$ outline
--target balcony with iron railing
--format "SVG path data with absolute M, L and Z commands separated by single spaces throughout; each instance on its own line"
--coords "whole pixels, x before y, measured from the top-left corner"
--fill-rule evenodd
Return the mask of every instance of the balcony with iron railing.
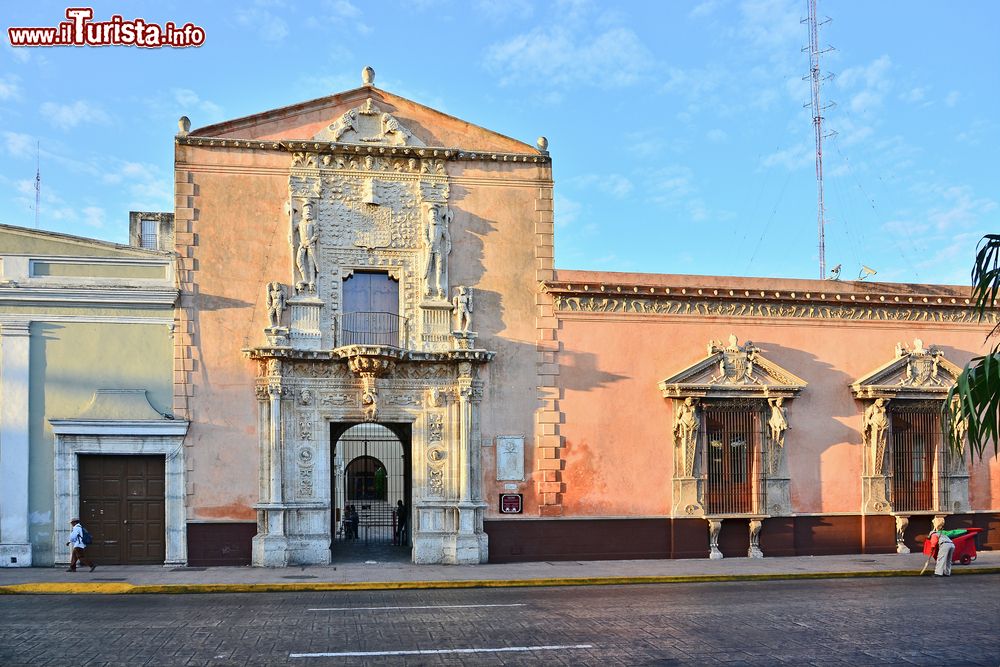
M 337 346 L 363 345 L 377 345 L 395 347 L 402 347 L 408 338 L 407 318 L 394 313 L 386 312 L 350 312 L 339 314 L 339 337 L 337 341 Z

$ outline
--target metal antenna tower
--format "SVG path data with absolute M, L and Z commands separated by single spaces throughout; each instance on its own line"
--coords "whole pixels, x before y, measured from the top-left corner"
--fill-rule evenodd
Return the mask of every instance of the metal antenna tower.
M 35 229 L 39 229 L 39 214 L 40 192 L 41 183 L 40 172 L 40 141 L 36 141 L 36 167 L 35 190 L 35 198 L 34 225 Z
M 823 183 L 823 160 L 822 145 L 824 137 L 822 127 L 823 119 L 822 112 L 835 105 L 830 104 L 825 107 L 821 106 L 821 85 L 824 80 L 820 72 L 820 55 L 832 50 L 832 46 L 820 51 L 818 37 L 818 27 L 829 22 L 829 18 L 817 23 L 817 0 L 808 0 L 808 18 L 801 22 L 808 23 L 809 37 L 810 72 L 808 76 L 811 80 L 812 88 L 811 101 L 807 106 L 811 106 L 815 140 L 815 160 L 818 200 L 817 220 L 818 234 L 819 276 L 822 281 L 826 276 L 825 229 L 826 225 Z

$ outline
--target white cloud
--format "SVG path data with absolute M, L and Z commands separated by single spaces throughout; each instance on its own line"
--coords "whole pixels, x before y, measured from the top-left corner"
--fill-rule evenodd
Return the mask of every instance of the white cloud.
M 720 0 L 703 0 L 688 13 L 688 18 L 702 18 L 711 15 L 721 4 Z
M 813 144 L 808 142 L 804 142 L 799 144 L 785 149 L 781 149 L 764 157 L 761 162 L 761 166 L 768 168 L 776 166 L 781 166 L 789 170 L 797 170 L 814 164 L 815 156 L 815 148 Z
M 4 149 L 10 155 L 14 157 L 26 157 L 34 155 L 36 146 L 36 139 L 29 135 L 15 132 L 5 131 L 2 134 L 4 142 Z
M 199 111 L 205 113 L 205 122 L 198 121 L 195 125 L 202 125 L 222 120 L 224 115 L 223 108 L 219 105 L 209 100 L 202 99 L 196 92 L 190 89 L 173 89 L 172 92 L 175 103 L 185 115 L 195 115 L 193 111 Z
M 723 129 L 716 128 L 709 131 L 706 136 L 708 140 L 712 143 L 722 143 L 728 139 L 728 135 Z
M 928 209 L 927 220 L 940 232 L 950 232 L 976 225 L 982 218 L 996 210 L 998 206 L 997 202 L 986 197 L 976 197 L 971 187 L 967 186 L 936 186 L 926 190 L 944 203 Z
M 605 26 L 594 28 L 610 21 L 612 17 L 595 14 L 596 9 L 590 2 L 561 2 L 558 10 L 560 19 L 555 25 L 539 27 L 488 48 L 485 60 L 486 67 L 499 76 L 501 85 L 517 83 L 564 87 L 587 85 L 616 88 L 630 86 L 644 79 L 653 67 L 654 57 L 634 31 L 624 27 Z
M 755 47 L 781 53 L 787 52 L 789 45 L 805 43 L 808 34 L 805 27 L 800 22 L 802 7 L 801 3 L 790 0 L 748 0 L 740 4 L 740 19 L 739 34 Z
M 916 103 L 925 100 L 928 91 L 927 87 L 918 86 L 906 91 L 899 96 L 901 100 L 908 103 Z
M 289 33 L 288 25 L 284 19 L 264 9 L 256 8 L 247 8 L 236 12 L 236 20 L 241 26 L 254 29 L 259 37 L 265 41 L 276 42 L 284 40 Z
M 582 207 L 579 203 L 560 194 L 556 194 L 554 198 L 554 216 L 555 226 L 559 228 L 564 228 L 570 226 L 577 220 L 582 209 Z
M 478 0 L 477 5 L 478 11 L 487 18 L 494 21 L 500 21 L 512 18 L 518 18 L 523 19 L 530 18 L 534 12 L 534 8 L 529 0 Z
M 97 228 L 103 228 L 104 226 L 106 214 L 104 209 L 94 206 L 90 206 L 82 208 L 83 217 L 83 221 L 86 225 Z
M 0 101 L 18 99 L 20 96 L 20 88 L 18 82 L 18 77 L 14 75 L 7 75 L 0 78 Z
M 952 90 L 947 95 L 944 100 L 945 105 L 950 108 L 955 107 L 959 101 L 960 95 L 959 91 Z
M 619 174 L 588 174 L 568 179 L 567 184 L 579 189 L 590 190 L 595 190 L 610 195 L 616 198 L 622 198 L 629 194 L 633 189 L 633 183 L 626 177 Z
M 883 55 L 867 65 L 848 68 L 841 72 L 836 79 L 837 87 L 849 94 L 848 108 L 855 113 L 867 113 L 875 111 L 881 106 L 885 96 L 891 87 L 889 74 L 892 67 L 892 62 L 888 55 Z M 914 89 L 906 94 L 910 95 L 923 94 L 921 89 Z M 914 94 L 914 90 L 921 91 Z
M 111 121 L 109 115 L 99 107 L 83 100 L 78 100 L 68 104 L 60 104 L 52 102 L 46 102 L 42 104 L 40 110 L 42 115 L 54 125 L 64 130 L 69 130 L 81 124 L 90 123 L 106 124 Z

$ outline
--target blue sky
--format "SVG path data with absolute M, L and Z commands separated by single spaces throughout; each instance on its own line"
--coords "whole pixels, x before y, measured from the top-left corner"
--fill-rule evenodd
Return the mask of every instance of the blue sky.
M 0 222 L 33 227 L 35 147 L 39 141 L 43 181 L 40 228 L 124 242 L 128 210 L 171 210 L 173 136 L 182 113 L 197 127 L 357 87 L 363 65 L 375 67 L 377 86 L 532 144 L 539 134 L 549 138 L 556 183 L 556 266 L 571 269 L 815 278 L 818 274 L 814 164 L 807 70 L 806 0 L 728 0 L 630 2 L 494 0 L 412 0 L 401 2 L 252 0 L 233 2 L 94 2 L 95 20 L 119 13 L 157 23 L 196 23 L 207 32 L 204 46 L 190 49 L 86 48 L 12 49 L 5 38 L 7 26 L 56 26 L 67 6 L 44 1 L 4 8 L 0 52 Z M 950 4 L 920 0 L 869 2 L 820 0 L 819 14 L 834 19 L 821 29 L 820 44 L 837 47 L 822 58 L 823 70 L 834 74 L 822 94 L 837 105 L 826 113 L 826 127 L 838 133 L 825 143 L 828 267 L 843 264 L 843 278 L 855 278 L 862 263 L 877 269 L 877 281 L 966 283 L 976 243 L 985 232 L 1000 232 L 1000 171 L 994 153 L 1000 145 L 999 3 L 984 0 Z

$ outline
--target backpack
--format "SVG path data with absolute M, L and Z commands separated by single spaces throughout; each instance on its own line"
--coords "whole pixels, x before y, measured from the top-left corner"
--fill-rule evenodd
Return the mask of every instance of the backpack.
M 93 540 L 92 536 L 87 529 L 81 526 L 82 534 L 82 542 L 84 546 L 89 546 L 92 544 Z

